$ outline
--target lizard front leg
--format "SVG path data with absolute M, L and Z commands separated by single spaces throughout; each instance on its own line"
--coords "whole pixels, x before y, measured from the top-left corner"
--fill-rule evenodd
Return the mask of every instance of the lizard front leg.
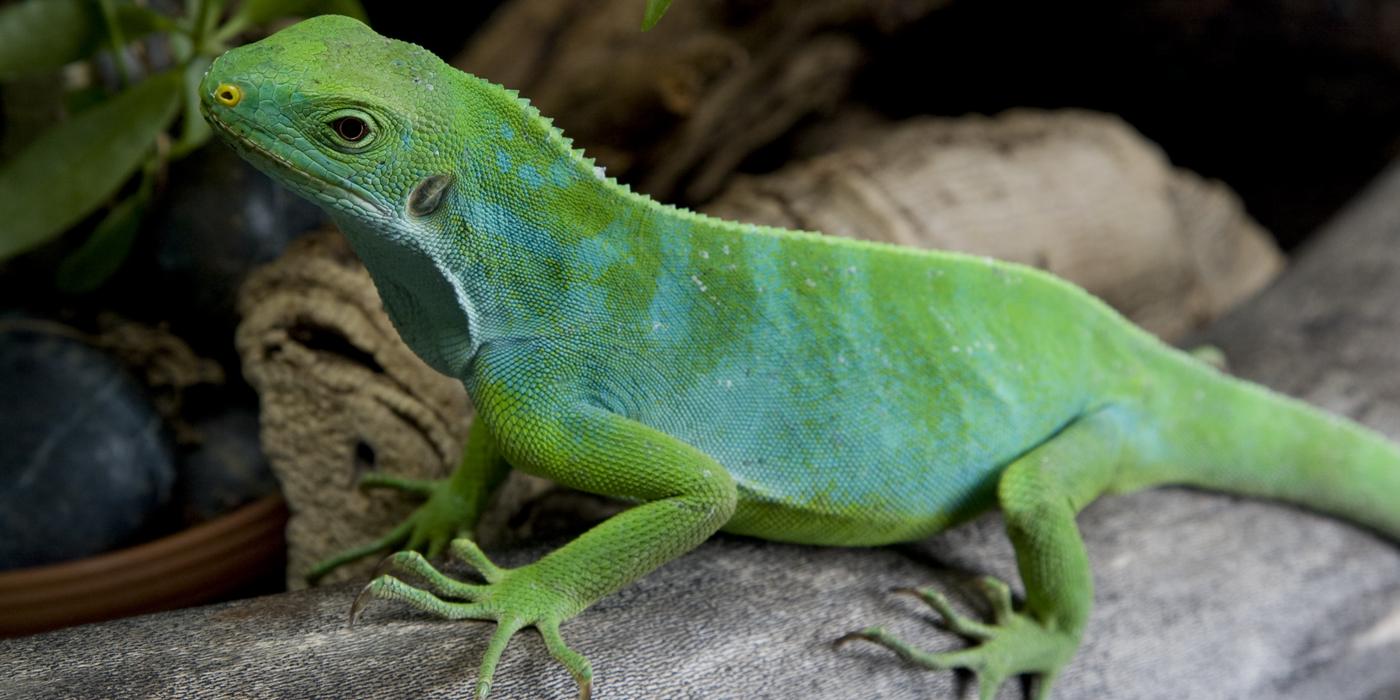
M 437 558 L 453 539 L 469 535 L 477 523 L 486 504 L 507 475 L 509 467 L 485 422 L 478 416 L 470 427 L 461 462 L 449 478 L 436 480 L 418 480 L 375 472 L 364 475 L 359 482 L 360 488 L 392 488 L 423 499 L 423 504 L 398 526 L 379 539 L 341 553 L 316 564 L 306 575 L 308 583 L 314 584 L 328 573 L 341 566 L 374 553 L 399 548 L 412 552 L 423 552 L 430 558 Z
M 509 461 L 518 468 L 581 490 L 639 501 L 638 505 L 603 522 L 561 548 L 528 565 L 512 569 L 498 568 L 465 539 L 453 543 L 453 550 L 482 574 L 485 584 L 456 582 L 434 570 L 422 559 L 404 555 L 391 560 L 390 568 L 423 574 L 429 588 L 462 602 L 447 601 L 428 591 L 410 586 L 391 574 L 381 575 L 368 585 L 361 596 L 395 599 L 451 619 L 493 620 L 498 624 L 481 664 L 475 697 L 487 697 L 495 668 L 509 640 L 517 631 L 533 625 L 540 631 L 551 654 L 574 675 L 584 699 L 591 693 L 592 672 L 587 660 L 564 645 L 558 626 L 601 598 L 703 542 L 729 519 L 736 507 L 737 491 L 727 471 L 707 455 L 667 434 L 584 403 L 549 412 L 515 404 L 498 412 L 483 402 L 483 415 L 489 419 Z

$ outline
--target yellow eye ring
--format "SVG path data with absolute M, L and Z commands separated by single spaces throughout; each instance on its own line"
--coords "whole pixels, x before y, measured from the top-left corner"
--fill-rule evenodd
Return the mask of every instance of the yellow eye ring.
M 243 96 L 241 89 L 234 85 L 225 83 L 219 85 L 214 94 L 216 101 L 228 107 L 233 107 L 240 103 Z

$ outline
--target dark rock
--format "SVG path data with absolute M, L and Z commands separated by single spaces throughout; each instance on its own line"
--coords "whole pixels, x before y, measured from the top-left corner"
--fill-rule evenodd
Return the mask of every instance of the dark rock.
M 214 518 L 260 497 L 277 493 L 278 485 L 260 445 L 258 419 L 255 410 L 239 407 L 204 420 L 196 421 L 193 426 L 200 443 L 182 457 L 176 497 L 187 520 L 202 521 Z
M 9 328 L 0 331 L 0 480 L 0 569 L 38 565 L 93 555 L 126 543 L 145 528 L 168 500 L 175 474 L 172 453 L 161 419 L 139 385 L 113 358 L 81 341 L 61 335 Z M 12 318 L 0 323 L 21 323 Z
M 204 148 L 171 166 L 170 185 L 161 198 L 162 204 L 147 221 L 155 270 L 132 276 L 141 278 L 133 281 L 161 312 L 199 346 L 198 336 L 213 336 L 213 342 L 229 348 L 234 325 L 236 293 L 248 271 L 277 257 L 290 241 L 325 221 L 321 209 L 272 182 L 225 147 Z

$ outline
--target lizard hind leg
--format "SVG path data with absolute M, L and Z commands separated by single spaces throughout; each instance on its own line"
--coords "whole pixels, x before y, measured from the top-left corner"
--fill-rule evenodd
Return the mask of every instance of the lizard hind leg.
M 1013 611 L 1010 606 L 1009 590 L 1003 582 L 993 580 L 997 588 L 1007 593 L 1005 608 L 996 613 L 999 603 L 993 598 L 994 622 L 987 624 L 957 613 L 942 594 L 929 588 L 900 589 L 895 592 L 916 596 L 937 611 L 950 631 L 979 642 L 977 646 L 962 650 L 935 653 L 925 651 L 879 627 L 869 627 L 842 637 L 838 644 L 860 639 L 886 647 L 908 662 L 934 670 L 968 669 L 978 677 L 980 700 L 992 700 L 1001 686 L 1012 676 L 1023 673 L 1035 673 L 1040 677 L 1036 698 L 1048 698 L 1054 675 L 1075 651 L 1078 639 L 1069 639 L 1043 627 L 1027 616 Z
M 1054 680 L 1076 651 L 1092 605 L 1092 578 L 1086 553 L 1075 524 L 1075 514 L 1112 484 L 1123 459 L 1122 431 L 1116 414 L 1107 411 L 1085 416 L 1008 465 L 998 484 L 998 498 L 1027 592 L 1026 604 L 1019 610 L 1013 606 L 1008 585 L 989 577 L 978 582 L 991 605 L 992 622 L 977 621 L 955 612 L 943 594 L 928 588 L 900 589 L 922 600 L 942 616 L 949 630 L 978 642 L 967 649 L 938 653 L 924 651 L 878 627 L 866 628 L 843 637 L 839 642 L 862 639 L 887 647 L 908 661 L 934 670 L 967 669 L 977 674 L 981 700 L 991 700 L 1005 681 L 1021 673 L 1038 676 L 1036 698 L 1048 698 Z

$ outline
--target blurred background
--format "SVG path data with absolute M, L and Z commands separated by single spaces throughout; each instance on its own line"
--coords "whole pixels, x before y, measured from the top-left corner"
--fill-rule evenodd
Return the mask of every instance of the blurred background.
M 298 587 L 310 563 L 383 534 L 411 507 L 392 496 L 360 492 L 354 480 L 369 468 L 431 478 L 456 463 L 471 411 L 459 384 L 431 372 L 398 342 L 362 269 L 316 208 L 281 190 L 208 135 L 192 92 L 212 56 L 314 13 L 357 15 L 383 34 L 420 44 L 458 68 L 518 89 L 616 179 L 657 198 L 731 218 L 918 246 L 972 251 L 1043 267 L 1080 283 L 1168 341 L 1180 341 L 1267 285 L 1312 233 L 1388 164 L 1400 142 L 1400 5 L 1374 0 L 1130 0 L 1042 3 L 995 0 L 678 0 L 654 30 L 641 32 L 642 0 L 499 0 L 447 5 L 351 0 L 156 1 L 28 0 L 0 3 L 0 634 L 19 634 L 83 621 Z M 554 535 L 607 513 L 608 506 L 523 481 L 484 526 L 483 539 L 507 543 Z M 367 561 L 336 576 L 361 576 Z

